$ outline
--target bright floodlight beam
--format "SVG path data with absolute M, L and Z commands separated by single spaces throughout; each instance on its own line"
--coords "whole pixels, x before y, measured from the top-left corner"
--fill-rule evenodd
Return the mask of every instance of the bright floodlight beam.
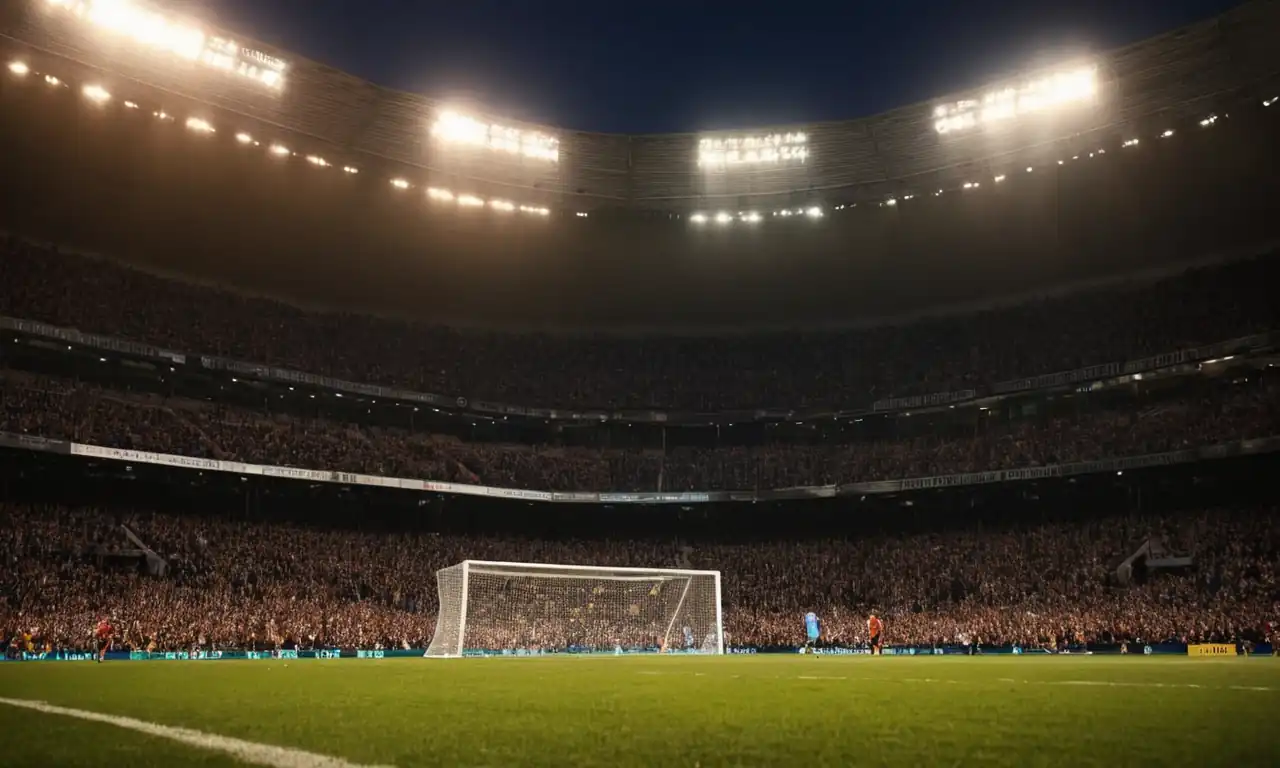
M 111 94 L 99 85 L 88 85 L 83 88 L 82 92 L 85 97 L 96 103 L 103 104 L 111 99 Z
M 30 72 L 30 68 L 25 62 L 19 61 L 13 61 L 8 66 L 9 71 L 13 74 L 20 76 L 24 76 Z
M 487 123 L 453 111 L 446 110 L 439 113 L 431 128 L 431 135 L 443 143 L 483 147 L 493 151 L 551 162 L 559 162 L 559 138 L 533 130 L 526 130 L 504 125 Z

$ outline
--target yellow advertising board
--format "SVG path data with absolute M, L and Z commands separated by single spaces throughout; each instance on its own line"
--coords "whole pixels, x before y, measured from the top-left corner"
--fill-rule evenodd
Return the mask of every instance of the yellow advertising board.
M 1188 645 L 1187 650 L 1188 656 L 1197 657 L 1212 657 L 1237 656 L 1237 650 L 1235 644 L 1197 644 L 1195 645 Z

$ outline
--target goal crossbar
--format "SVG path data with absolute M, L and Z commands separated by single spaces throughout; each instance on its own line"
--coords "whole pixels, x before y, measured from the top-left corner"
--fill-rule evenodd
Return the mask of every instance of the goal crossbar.
M 479 566 L 487 573 L 489 568 L 494 567 L 516 568 L 526 573 L 531 570 L 554 571 L 571 571 L 609 573 L 656 574 L 676 576 L 719 576 L 720 571 L 710 570 L 672 569 L 658 568 L 568 565 L 528 563 L 509 561 L 496 561 L 464 560 L 457 565 L 466 565 L 472 568 Z

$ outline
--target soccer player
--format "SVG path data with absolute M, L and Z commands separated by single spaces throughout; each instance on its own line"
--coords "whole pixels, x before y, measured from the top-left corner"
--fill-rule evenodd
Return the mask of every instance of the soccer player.
M 112 628 L 107 619 L 103 618 L 98 623 L 94 631 L 97 642 L 97 662 L 101 664 L 111 644 Z
M 804 620 L 807 640 L 805 648 L 808 653 L 814 653 L 814 647 L 820 636 L 820 626 L 818 618 L 814 612 L 805 613 Z
M 869 640 L 872 655 L 882 655 L 882 640 L 883 624 L 881 620 L 872 613 L 867 620 Z

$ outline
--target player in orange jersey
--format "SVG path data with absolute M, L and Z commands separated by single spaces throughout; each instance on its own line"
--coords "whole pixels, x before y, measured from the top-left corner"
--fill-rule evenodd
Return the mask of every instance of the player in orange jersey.
M 883 622 L 876 616 L 872 613 L 868 619 L 867 624 L 871 653 L 874 655 L 882 655 L 882 644 Z

